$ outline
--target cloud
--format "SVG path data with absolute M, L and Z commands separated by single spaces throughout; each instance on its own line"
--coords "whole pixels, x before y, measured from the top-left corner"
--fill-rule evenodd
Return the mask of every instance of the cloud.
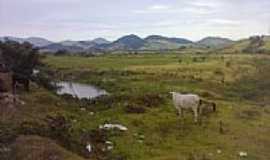
M 173 8 L 169 5 L 155 4 L 156 5 L 152 5 L 144 9 L 136 10 L 132 11 L 135 13 L 142 14 L 157 13 L 168 13 L 173 12 Z
M 197 16 L 195 15 L 200 15 L 213 14 L 214 12 L 215 11 L 210 9 L 204 8 L 190 7 L 188 7 L 183 10 L 184 11 L 188 13 L 192 16 L 192 15 Z
M 270 15 L 269 9 L 270 5 L 270 0 L 260 0 L 260 3 L 254 0 L 173 0 L 168 1 L 162 0 L 155 1 L 153 0 L 118 0 L 118 2 L 105 0 L 10 0 L 0 0 L 0 19 L 1 25 L 0 36 L 12 35 L 13 36 L 43 36 L 52 39 L 79 39 L 101 37 L 113 37 L 117 38 L 122 35 L 130 33 L 136 33 L 140 35 L 157 34 L 161 34 L 175 36 L 179 35 L 194 38 L 210 35 L 225 34 L 236 37 L 257 33 L 267 33 L 269 27 Z
M 240 25 L 241 24 L 240 21 L 225 19 L 211 19 L 208 21 L 212 24 L 225 25 L 232 25 L 230 26 Z
M 143 9 L 135 10 L 134 9 L 133 13 L 140 14 L 186 14 L 191 17 L 195 15 L 195 16 L 199 15 L 212 14 L 214 10 L 212 7 L 214 4 L 209 3 L 209 5 L 204 5 L 203 3 L 196 1 L 197 2 L 187 3 L 178 4 L 170 5 L 165 5 L 157 4 L 149 6 Z
M 172 7 L 168 5 L 154 5 L 152 6 L 151 6 L 147 9 L 150 10 L 168 10 Z
M 216 1 L 213 1 L 209 0 L 211 1 L 199 0 L 195 0 L 197 1 L 193 1 L 189 2 L 190 5 L 196 7 L 211 8 L 219 7 L 221 4 Z

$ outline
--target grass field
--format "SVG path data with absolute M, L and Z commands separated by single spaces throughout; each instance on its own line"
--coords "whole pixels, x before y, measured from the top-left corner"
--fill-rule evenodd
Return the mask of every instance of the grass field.
M 60 97 L 49 91 L 34 86 L 31 93 L 23 93 L 22 97 L 27 105 L 22 106 L 18 111 L 14 127 L 18 134 L 31 134 L 48 137 L 54 140 L 63 147 L 70 151 L 87 159 L 88 155 L 84 150 L 87 141 L 91 141 L 96 147 L 90 158 L 97 159 L 160 160 L 236 160 L 240 159 L 259 160 L 268 160 L 270 156 L 270 75 L 266 73 L 270 70 L 270 57 L 261 55 L 233 55 L 157 54 L 145 54 L 141 55 L 109 55 L 94 57 L 62 57 L 48 56 L 43 60 L 52 69 L 57 70 L 59 80 L 69 80 L 98 86 L 108 91 L 111 96 L 101 98 L 93 103 Z M 201 125 L 194 124 L 191 112 L 186 112 L 184 123 L 177 116 L 169 95 L 169 91 L 174 91 L 199 94 L 203 98 L 217 103 L 217 112 L 204 114 Z M 97 131 L 98 125 L 106 123 L 119 123 L 127 126 L 128 131 L 123 133 L 115 132 L 103 134 Z M 69 123 L 69 127 L 60 128 L 52 131 L 46 120 L 48 116 L 56 118 L 64 116 L 64 121 Z M 114 146 L 112 151 L 102 152 L 99 147 L 104 144 L 90 135 L 98 134 L 101 138 L 112 141 Z M 246 158 L 239 158 L 240 151 L 249 153 Z M 51 132 L 44 134 L 43 127 Z M 220 121 L 223 125 L 220 129 Z

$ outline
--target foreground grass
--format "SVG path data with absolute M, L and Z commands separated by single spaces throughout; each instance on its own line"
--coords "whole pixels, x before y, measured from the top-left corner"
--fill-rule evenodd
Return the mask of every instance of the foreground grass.
M 115 148 L 104 156 L 110 159 L 151 160 L 221 159 L 219 160 L 239 159 L 238 152 L 243 151 L 248 153 L 247 159 L 254 159 L 267 160 L 270 156 L 270 139 L 268 135 L 270 131 L 270 113 L 268 85 L 269 77 L 260 73 L 270 69 L 269 57 L 257 55 L 203 55 L 151 54 L 149 55 L 115 55 L 86 58 L 82 57 L 48 57 L 43 61 L 60 73 L 59 79 L 77 81 L 82 83 L 93 84 L 105 89 L 110 92 L 111 99 L 101 99 L 99 103 L 91 104 L 59 97 L 52 93 L 40 88 L 36 88 L 29 94 L 24 94 L 23 98 L 28 104 L 18 109 L 17 121 L 19 125 L 22 120 L 35 123 L 32 131 L 28 127 L 23 128 L 32 134 L 41 134 L 35 127 L 36 123 L 47 127 L 44 119 L 58 115 L 64 116 L 70 123 L 71 127 L 67 130 L 63 130 L 42 135 L 53 139 L 69 150 L 86 157 L 84 150 L 87 139 L 81 140 L 84 135 L 91 134 L 100 124 L 109 123 L 119 123 L 127 126 L 129 130 L 124 133 L 113 133 L 106 136 L 106 140 L 112 141 Z M 194 124 L 191 113 L 186 113 L 184 123 L 177 117 L 168 93 L 168 91 L 190 92 L 199 94 L 204 98 L 216 102 L 218 106 L 218 112 L 204 115 L 201 126 Z M 129 105 L 145 109 L 145 113 L 128 113 L 126 109 Z M 105 159 L 97 155 L 90 158 Z M 224 125 L 220 129 L 220 122 Z M 266 90 L 255 89 L 259 87 Z

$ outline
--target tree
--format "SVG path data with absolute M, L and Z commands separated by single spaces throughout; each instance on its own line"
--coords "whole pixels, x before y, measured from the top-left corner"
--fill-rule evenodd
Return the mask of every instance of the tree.
M 0 42 L 0 49 L 2 53 L 3 58 L 6 64 L 7 68 L 13 72 L 13 80 L 14 84 L 19 83 L 25 84 L 24 85 L 26 90 L 29 90 L 29 81 L 32 80 L 33 72 L 34 68 L 40 64 L 41 64 L 39 60 L 38 49 L 34 48 L 31 44 L 26 42 L 21 44 L 13 41 L 7 41 L 4 43 Z
M 57 53 L 56 51 L 54 55 L 57 56 L 61 56 L 68 55 L 68 51 L 64 49 L 62 50 L 58 50 Z

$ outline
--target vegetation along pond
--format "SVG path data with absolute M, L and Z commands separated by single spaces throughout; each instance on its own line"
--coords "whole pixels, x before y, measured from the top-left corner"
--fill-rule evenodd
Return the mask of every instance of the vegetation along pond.
M 61 95 L 66 94 L 73 95 L 71 96 L 76 97 L 80 99 L 85 98 L 92 99 L 103 95 L 107 95 L 108 93 L 104 90 L 98 88 L 92 85 L 83 84 L 71 82 L 67 82 L 63 81 L 57 83 L 57 87 L 59 87 L 57 91 L 57 94 Z

